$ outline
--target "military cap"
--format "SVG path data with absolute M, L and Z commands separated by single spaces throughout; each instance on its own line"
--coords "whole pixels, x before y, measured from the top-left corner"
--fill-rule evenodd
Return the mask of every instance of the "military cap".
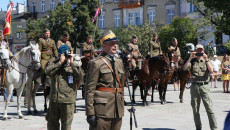
M 153 37 L 159 36 L 157 34 L 157 33 L 153 33 Z
M 92 37 L 93 36 L 89 35 L 88 34 L 87 39 L 92 39 Z
M 133 34 L 132 39 L 134 39 L 138 38 L 135 34 L 134 36 Z
M 196 49 L 200 48 L 203 49 L 203 45 L 199 44 L 197 44 L 196 47 Z
M 69 33 L 67 31 L 63 31 L 62 35 L 66 37 L 69 37 Z
M 69 45 L 61 45 L 58 49 L 58 54 L 61 54 L 70 52 L 70 50 L 68 46 Z
M 50 32 L 50 30 L 46 28 L 46 29 L 43 30 L 43 33 Z
M 109 31 L 104 34 L 100 41 L 101 43 L 102 44 L 106 42 L 117 41 L 118 41 L 118 39 L 115 35 L 110 29 Z

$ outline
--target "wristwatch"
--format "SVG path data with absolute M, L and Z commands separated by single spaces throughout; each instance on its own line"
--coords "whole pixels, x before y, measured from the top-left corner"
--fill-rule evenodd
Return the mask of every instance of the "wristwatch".
M 210 61 L 208 60 L 205 61 L 206 63 Z

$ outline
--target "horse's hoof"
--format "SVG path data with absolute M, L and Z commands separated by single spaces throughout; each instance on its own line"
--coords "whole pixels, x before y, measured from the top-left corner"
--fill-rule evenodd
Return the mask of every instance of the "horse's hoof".
M 184 103 L 183 100 L 180 100 L 180 103 Z
M 47 112 L 47 108 L 46 109 L 45 107 L 44 112 Z
M 135 104 L 136 104 L 135 100 L 132 100 L 132 103 Z
M 23 119 L 24 117 L 23 116 L 19 116 L 19 119 Z
M 30 111 L 28 111 L 28 115 L 31 115 L 33 113 Z
M 4 122 L 5 120 L 9 120 L 8 119 L 7 117 L 3 117 Z

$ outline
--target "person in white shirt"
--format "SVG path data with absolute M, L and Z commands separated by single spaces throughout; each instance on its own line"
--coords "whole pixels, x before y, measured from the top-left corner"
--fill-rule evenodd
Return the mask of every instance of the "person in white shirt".
M 217 59 L 217 55 L 214 55 L 213 60 L 212 58 L 211 63 L 213 67 L 213 72 L 211 82 L 211 88 L 212 86 L 213 80 L 215 80 L 215 85 L 214 85 L 216 89 L 217 87 L 216 83 L 217 85 L 217 79 L 218 75 L 219 67 L 221 64 L 221 62 Z

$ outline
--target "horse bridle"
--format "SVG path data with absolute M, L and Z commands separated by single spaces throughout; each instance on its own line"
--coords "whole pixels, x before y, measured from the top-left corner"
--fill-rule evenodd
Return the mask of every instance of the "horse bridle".
M 0 52 L 0 58 L 1 64 L 0 68 L 5 68 L 5 66 L 3 66 L 3 63 L 6 63 L 7 60 L 9 60 L 9 58 L 5 58 L 5 59 L 2 58 L 3 54 L 3 52 Z M 1 47 L 0 49 L 2 49 Z

